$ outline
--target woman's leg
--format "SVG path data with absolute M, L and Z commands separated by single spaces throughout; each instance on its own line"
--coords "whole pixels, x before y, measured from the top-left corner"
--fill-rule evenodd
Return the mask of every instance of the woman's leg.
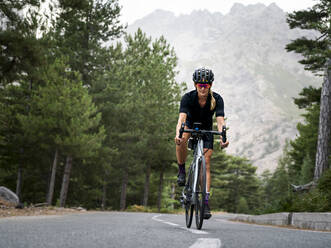
M 214 150 L 210 149 L 204 148 L 205 155 L 206 167 L 206 180 L 207 188 L 207 192 L 210 192 L 211 179 L 210 172 L 210 162 L 213 151 Z
M 211 149 L 206 149 L 205 147 L 204 152 L 205 152 L 206 170 L 206 176 L 207 192 L 205 200 L 204 218 L 204 219 L 208 219 L 212 216 L 210 211 L 209 202 L 209 195 L 211 182 L 210 167 L 210 163 L 211 157 L 213 150 Z
M 184 133 L 183 135 L 184 143 L 183 141 L 180 145 L 176 145 L 176 153 L 178 165 L 179 170 L 177 178 L 177 184 L 180 186 L 185 186 L 186 180 L 185 164 L 187 156 L 187 141 L 190 135 L 189 133 Z
M 176 145 L 176 155 L 178 164 L 184 164 L 186 162 L 187 154 L 187 140 L 189 139 L 190 135 L 189 133 L 183 133 L 183 138 L 185 142 L 181 143 L 180 145 Z M 187 129 L 187 127 L 184 128 Z

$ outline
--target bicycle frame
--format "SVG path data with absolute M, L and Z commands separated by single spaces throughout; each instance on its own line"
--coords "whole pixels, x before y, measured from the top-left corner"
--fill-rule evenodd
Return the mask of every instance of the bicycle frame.
M 189 200 L 192 202 L 195 202 L 196 195 L 197 191 L 196 192 L 197 185 L 199 178 L 199 170 L 198 165 L 199 167 L 199 161 L 203 159 L 202 157 L 204 156 L 203 145 L 203 140 L 201 137 L 197 137 L 198 141 L 194 150 L 193 159 L 193 160 L 189 168 L 189 174 L 193 173 L 194 177 L 192 187 L 192 192 L 191 196 Z M 185 186 L 182 193 L 182 197 L 186 200 L 187 200 L 185 192 L 186 186 Z M 206 190 L 207 192 L 207 187 Z
M 195 200 L 196 194 L 196 188 L 198 180 L 199 170 L 198 165 L 199 167 L 199 160 L 201 160 L 204 155 L 203 152 L 203 141 L 200 137 L 198 140 L 197 146 L 194 152 L 194 159 L 192 163 L 193 164 L 194 164 L 193 168 L 192 168 L 194 172 L 194 178 L 192 196 L 193 196 L 192 199 L 193 203 Z

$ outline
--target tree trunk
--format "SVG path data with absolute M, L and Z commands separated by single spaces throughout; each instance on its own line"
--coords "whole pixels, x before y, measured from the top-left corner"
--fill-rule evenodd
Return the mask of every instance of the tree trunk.
M 17 175 L 16 193 L 16 195 L 18 196 L 20 203 L 21 201 L 21 196 L 22 180 L 22 165 L 19 165 Z
M 127 165 L 126 165 L 123 172 L 122 183 L 121 194 L 120 205 L 120 209 L 121 211 L 125 210 L 126 206 L 126 196 L 127 192 L 128 176 L 128 169 Z
M 314 177 L 314 181 L 317 182 L 322 175 L 324 171 L 328 168 L 328 158 L 330 154 L 330 147 L 329 147 L 331 131 L 331 72 L 331 59 L 328 59 L 325 73 L 325 77 L 321 92 L 320 114 L 319 123 L 318 139 L 316 157 Z
M 21 147 L 20 152 L 21 159 L 19 160 L 20 164 L 18 166 L 17 175 L 16 192 L 17 197 L 18 195 L 19 201 L 20 202 L 21 202 L 21 198 L 22 182 L 23 165 L 23 161 L 24 149 L 22 148 Z
M 102 201 L 101 206 L 102 210 L 105 210 L 107 202 L 107 192 L 108 182 L 110 174 L 110 172 L 108 168 L 104 168 L 104 172 L 103 185 L 103 190 Z
M 146 166 L 145 183 L 144 188 L 143 205 L 145 207 L 147 207 L 148 203 L 148 198 L 150 185 L 150 181 L 151 167 L 149 163 L 148 162 Z
M 64 207 L 65 205 L 66 200 L 68 191 L 70 176 L 71 169 L 72 165 L 72 156 L 70 155 L 68 155 L 66 161 L 66 163 L 63 178 L 61 190 L 60 199 L 60 207 Z
M 163 176 L 164 172 L 163 167 L 160 172 L 159 185 L 158 196 L 157 207 L 158 205 L 158 210 L 160 213 L 161 207 L 162 196 L 163 186 Z
M 102 210 L 105 210 L 107 197 L 107 179 L 105 174 L 103 184 L 103 189 L 102 202 L 101 206 Z
M 57 166 L 58 156 L 58 150 L 57 148 L 55 152 L 54 159 L 52 169 L 51 177 L 50 182 L 49 189 L 47 197 L 47 203 L 48 205 L 52 205 L 53 196 L 55 183 L 56 170 Z

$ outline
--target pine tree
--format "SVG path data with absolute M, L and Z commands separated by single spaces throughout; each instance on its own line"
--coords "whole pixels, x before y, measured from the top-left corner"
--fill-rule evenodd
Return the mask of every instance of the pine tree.
M 104 137 L 104 131 L 103 127 L 98 127 L 102 115 L 96 114 L 97 110 L 95 106 L 92 102 L 92 98 L 88 95 L 88 91 L 83 86 L 79 76 L 76 72 L 71 72 L 63 61 L 58 59 L 47 71 L 45 77 L 45 86 L 41 86 L 33 97 L 31 106 L 32 108 L 28 116 L 21 115 L 19 118 L 25 131 L 37 140 L 47 139 L 47 143 L 52 146 L 55 154 L 60 151 L 67 156 L 67 160 L 64 173 L 60 201 L 61 206 L 65 205 L 71 169 L 73 158 L 90 157 L 99 148 Z M 52 166 L 56 167 L 55 160 Z
M 28 104 L 29 104 L 27 96 L 29 96 L 30 92 L 28 84 L 22 83 L 24 84 L 9 84 L 3 87 L 0 87 L 1 117 L 1 122 L 0 131 L 2 138 L 2 140 L 0 152 L 1 164 L 6 171 L 10 172 L 9 176 L 14 176 L 17 172 L 17 181 L 16 185 L 9 181 L 5 183 L 13 189 L 16 187 L 16 193 L 21 199 L 22 179 L 23 168 L 27 159 L 27 154 L 26 152 L 29 147 L 27 140 L 24 139 L 24 132 L 17 118 L 17 115 L 22 114 L 26 115 L 28 111 Z
M 37 38 L 36 31 L 42 29 L 43 25 L 39 11 L 41 1 L 35 0 L 24 0 L 20 1 L 2 1 L 0 4 L 0 91 L 2 91 L 1 97 L 8 98 L 0 100 L 5 103 L 9 98 L 16 97 L 7 95 L 14 92 L 21 94 L 19 102 L 23 104 L 20 106 L 15 103 L 9 105 L 5 104 L 4 108 L 10 108 L 10 111 L 5 111 L 11 115 L 4 118 L 10 122 L 10 130 L 0 130 L 5 133 L 6 139 L 5 150 L 11 149 L 11 155 L 8 157 L 17 157 L 16 161 L 13 161 L 13 165 L 17 166 L 17 181 L 16 192 L 20 197 L 22 185 L 23 162 L 29 157 L 25 153 L 26 149 L 25 145 L 27 142 L 20 138 L 21 144 L 16 138 L 20 137 L 21 132 L 17 121 L 16 116 L 18 113 L 22 113 L 22 106 L 24 109 L 24 113 L 28 112 L 29 99 L 32 93 L 32 89 L 35 84 L 39 83 L 39 70 L 42 66 L 44 62 L 46 44 L 42 40 Z M 15 83 L 18 87 L 6 86 Z M 8 132 L 15 131 L 16 133 L 9 134 Z M 16 110 L 12 107 L 17 106 Z
M 316 103 L 310 103 L 310 106 L 307 106 L 306 111 L 302 116 L 304 117 L 303 122 L 297 123 L 298 136 L 292 141 L 290 141 L 290 145 L 288 153 L 291 161 L 288 165 L 290 175 L 293 184 L 298 184 L 306 180 L 299 176 L 303 175 L 303 169 L 307 172 L 311 170 L 306 167 L 309 165 L 312 166 L 312 170 L 314 170 L 315 164 L 315 159 L 317 144 L 318 130 L 319 112 L 320 108 L 320 104 L 315 102 Z M 306 168 L 304 169 L 302 168 L 305 163 Z M 309 181 L 313 180 L 313 174 L 312 176 Z M 312 160 L 309 164 L 308 160 Z M 309 175 L 305 173 L 306 177 Z
M 36 34 L 37 30 L 41 28 L 40 16 L 39 14 L 40 0 L 26 0 L 16 1 L 2 1 L 0 4 L 0 80 L 0 86 L 17 81 L 23 78 L 28 78 L 28 81 L 33 82 L 38 75 L 36 72 L 36 67 L 42 65 L 44 56 L 43 55 L 43 44 L 40 39 L 37 39 Z M 27 11 L 24 15 L 22 14 L 23 10 Z
M 302 54 L 304 59 L 300 60 L 299 62 L 305 65 L 305 69 L 317 73 L 325 70 L 324 81 L 322 86 L 320 112 L 318 143 L 317 147 L 314 177 L 315 183 L 329 166 L 328 161 L 330 153 L 331 117 L 331 59 L 331 39 L 330 35 L 331 31 L 331 14 L 330 16 L 331 2 L 328 0 L 320 0 L 313 7 L 307 10 L 297 11 L 289 15 L 287 20 L 289 24 L 290 28 L 298 28 L 310 30 L 317 30 L 321 35 L 315 39 L 310 39 L 303 37 L 295 40 L 286 46 L 286 50 Z
M 95 79 L 102 72 L 107 65 L 103 59 L 104 50 L 103 45 L 108 42 L 118 37 L 122 34 L 125 27 L 119 23 L 120 7 L 117 0 L 74 0 L 70 1 L 60 0 L 58 6 L 59 14 L 56 20 L 54 34 L 57 48 L 57 52 L 69 57 L 69 64 L 72 69 L 81 73 L 84 85 L 92 85 Z

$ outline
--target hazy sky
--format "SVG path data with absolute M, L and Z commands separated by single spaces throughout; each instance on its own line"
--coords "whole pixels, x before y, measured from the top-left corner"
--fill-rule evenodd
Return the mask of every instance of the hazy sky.
M 233 4 L 237 2 L 246 5 L 252 4 L 261 3 L 268 5 L 274 2 L 282 9 L 287 12 L 291 12 L 295 10 L 305 9 L 314 5 L 317 2 L 313 0 L 119 0 L 119 4 L 123 7 L 121 15 L 122 15 L 121 20 L 126 23 L 130 24 L 136 20 L 141 18 L 157 9 L 162 9 L 171 11 L 175 13 L 176 15 L 181 14 L 188 14 L 192 12 L 192 10 L 206 9 L 212 12 L 220 12 L 224 14 L 228 13 L 231 8 Z

